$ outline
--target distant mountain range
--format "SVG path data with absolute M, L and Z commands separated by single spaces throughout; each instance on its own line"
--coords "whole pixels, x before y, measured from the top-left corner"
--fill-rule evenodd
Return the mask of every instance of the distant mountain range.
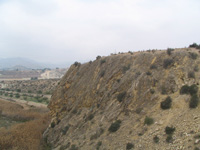
M 16 69 L 20 70 L 24 70 L 39 69 L 50 68 L 52 69 L 57 67 L 62 68 L 67 68 L 69 67 L 71 63 L 61 64 L 56 64 L 40 63 L 30 59 L 24 58 L 0 58 L 0 69 L 3 70 L 16 70 Z

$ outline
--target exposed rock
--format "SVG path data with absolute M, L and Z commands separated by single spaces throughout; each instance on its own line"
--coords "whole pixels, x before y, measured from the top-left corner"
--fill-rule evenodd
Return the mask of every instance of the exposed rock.
M 57 88 L 54 92 L 49 107 L 53 118 L 52 125 L 47 130 L 44 135 L 49 143 L 53 145 L 53 149 L 59 149 L 61 145 L 70 143 L 82 150 L 87 150 L 96 149 L 97 142 L 101 142 L 100 150 L 109 150 L 126 149 L 126 143 L 133 142 L 136 149 L 147 150 L 161 149 L 165 150 L 184 149 L 194 149 L 194 141 L 191 140 L 191 129 L 196 135 L 200 130 L 200 123 L 198 107 L 194 109 L 189 108 L 190 95 L 180 95 L 179 89 L 186 84 L 191 85 L 199 82 L 199 72 L 195 72 L 196 79 L 188 78 L 187 74 L 195 66 L 200 64 L 199 54 L 196 49 L 175 49 L 170 56 L 164 51 L 145 52 L 127 53 L 108 56 L 110 57 L 100 57 L 91 63 L 87 63 L 82 65 L 72 65 L 60 82 Z M 164 110 L 160 108 L 160 103 L 169 95 L 172 100 L 171 108 Z M 165 126 L 176 127 L 173 136 L 165 134 Z M 154 124 L 145 125 L 144 121 L 147 116 L 153 118 Z M 190 53 L 195 53 L 198 55 L 197 59 L 191 59 Z M 153 137 L 159 136 L 159 142 L 154 144 Z M 65 134 L 61 134 L 66 126 L 70 126 Z M 199 144 L 199 139 L 195 139 L 195 144 Z

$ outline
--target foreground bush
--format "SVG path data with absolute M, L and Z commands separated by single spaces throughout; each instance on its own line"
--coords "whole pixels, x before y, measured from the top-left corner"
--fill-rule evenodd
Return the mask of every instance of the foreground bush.
M 119 102 L 122 102 L 124 99 L 126 95 L 126 92 L 122 92 L 118 94 L 117 99 Z
M 174 63 L 173 59 L 165 59 L 163 63 L 163 67 L 166 69 L 171 65 Z
M 111 125 L 108 130 L 110 132 L 115 132 L 120 128 L 121 120 L 118 120 L 113 123 Z
M 199 100 L 198 96 L 195 94 L 194 96 L 193 94 L 189 103 L 189 107 L 192 108 L 196 108 L 198 106 Z
M 154 119 L 150 117 L 146 117 L 144 123 L 144 124 L 151 125 L 154 123 Z
M 169 135 L 174 133 L 175 129 L 175 127 L 168 127 L 168 125 L 165 129 L 165 133 Z
M 161 101 L 161 106 L 160 104 L 161 108 L 165 110 L 165 109 L 169 109 L 171 106 L 172 101 L 171 97 L 168 96 L 162 103 Z
M 130 143 L 127 143 L 126 148 L 126 150 L 130 150 L 130 149 L 134 148 L 134 144 Z
M 186 85 L 182 86 L 180 90 L 180 94 L 188 94 L 192 95 L 197 94 L 198 90 L 198 86 L 195 84 L 194 84 L 190 86 Z

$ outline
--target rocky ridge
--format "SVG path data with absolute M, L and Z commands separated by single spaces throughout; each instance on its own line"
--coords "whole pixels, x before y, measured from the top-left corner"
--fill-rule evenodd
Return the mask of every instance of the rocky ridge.
M 152 150 L 196 149 L 200 148 L 200 120 L 199 107 L 193 108 L 188 107 L 192 96 L 188 94 L 180 94 L 181 87 L 185 85 L 194 85 L 199 87 L 200 75 L 199 69 L 200 63 L 199 50 L 192 48 L 184 48 L 182 49 L 169 49 L 166 51 L 157 51 L 133 52 L 123 53 L 106 57 L 98 57 L 95 61 L 84 64 L 75 63 L 70 68 L 60 82 L 57 88 L 54 92 L 49 107 L 53 118 L 49 127 L 43 135 L 53 147 L 53 149 L 58 150 L 70 149 L 90 150 L 96 149 L 101 150 L 123 150 L 127 149 Z M 170 109 L 162 109 L 161 104 L 169 95 L 172 100 Z M 167 126 L 175 129 L 173 134 L 167 135 L 165 131 Z M 198 90 L 197 97 L 200 94 Z M 150 121 L 148 124 L 148 118 Z

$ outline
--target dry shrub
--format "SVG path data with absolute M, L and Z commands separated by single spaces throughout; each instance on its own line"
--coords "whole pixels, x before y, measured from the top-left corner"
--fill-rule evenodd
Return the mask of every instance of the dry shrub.
M 0 101 L 0 110 L 1 110 L 0 114 L 5 117 L 9 118 L 15 121 L 26 121 L 40 118 L 42 113 L 49 111 L 46 109 L 32 108 L 26 108 L 26 109 L 22 106 L 13 102 L 9 102 L 1 100 Z
M 7 129 L 3 128 L 0 129 L 0 149 L 3 150 L 40 150 L 44 149 L 45 143 L 42 137 L 42 135 L 45 130 L 48 126 L 50 122 L 50 115 L 46 112 L 40 111 L 39 109 L 27 110 L 23 110 L 23 107 L 20 107 L 20 105 L 8 102 L 4 102 L 0 101 L 2 104 L 0 107 L 0 110 L 3 104 L 5 107 L 1 112 L 5 114 L 9 117 L 13 115 L 16 120 L 16 116 L 20 118 L 33 119 L 26 122 L 16 124 Z M 9 112 L 8 108 L 12 108 Z M 14 116 L 14 112 L 17 114 L 15 115 Z

